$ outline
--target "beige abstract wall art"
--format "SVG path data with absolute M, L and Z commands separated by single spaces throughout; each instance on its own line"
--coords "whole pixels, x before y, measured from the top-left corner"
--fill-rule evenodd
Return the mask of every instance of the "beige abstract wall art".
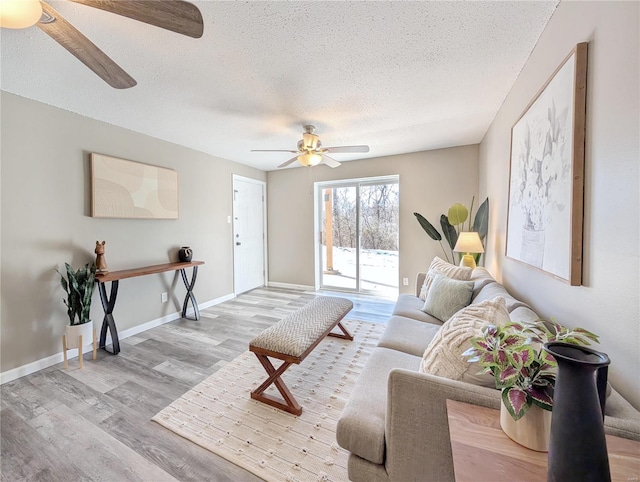
M 160 219 L 178 219 L 179 212 L 178 191 L 178 173 L 173 170 L 147 164 L 125 160 L 99 154 L 91 153 L 92 206 L 91 213 L 92 217 L 113 218 Z

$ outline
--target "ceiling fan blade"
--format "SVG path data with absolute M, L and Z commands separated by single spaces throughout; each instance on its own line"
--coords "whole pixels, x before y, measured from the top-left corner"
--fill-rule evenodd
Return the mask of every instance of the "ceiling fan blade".
M 369 152 L 369 146 L 365 145 L 360 145 L 356 146 L 343 146 L 327 147 L 322 149 L 327 152 L 336 153 L 365 153 Z
M 292 158 L 278 166 L 276 167 L 281 168 L 286 167 L 296 161 L 297 161 L 297 156 Z
M 321 162 L 327 165 L 332 168 L 335 168 L 341 165 L 341 163 L 325 154 L 322 154 L 322 160 Z
M 203 19 L 200 10 L 193 4 L 180 0 L 71 0 L 71 1 L 96 8 L 127 17 L 132 19 L 195 38 L 200 38 L 203 33 Z
M 135 80 L 109 57 L 86 37 L 62 17 L 59 13 L 46 3 L 41 2 L 43 10 L 52 20 L 41 21 L 36 24 L 39 28 L 72 54 L 112 87 L 120 89 L 130 88 L 137 84 Z
M 252 150 L 249 152 L 285 152 L 296 153 L 299 151 L 293 150 Z

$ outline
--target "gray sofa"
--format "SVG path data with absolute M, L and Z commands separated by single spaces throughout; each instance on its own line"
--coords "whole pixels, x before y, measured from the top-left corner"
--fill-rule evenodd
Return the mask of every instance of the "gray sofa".
M 500 391 L 418 372 L 425 348 L 443 323 L 420 310 L 424 303 L 418 296 L 426 273 L 418 273 L 415 295 L 401 293 L 378 346 L 373 350 L 343 411 L 337 427 L 337 443 L 350 452 L 348 470 L 349 480 L 356 482 L 395 481 L 454 481 L 454 476 L 445 400 L 450 399 L 500 409 Z M 511 321 L 534 320 L 539 318 L 526 304 L 514 299 L 483 267 L 473 270 L 474 291 L 471 304 L 501 296 L 505 298 Z M 640 413 L 613 389 L 607 400 L 605 423 L 607 433 L 640 441 Z

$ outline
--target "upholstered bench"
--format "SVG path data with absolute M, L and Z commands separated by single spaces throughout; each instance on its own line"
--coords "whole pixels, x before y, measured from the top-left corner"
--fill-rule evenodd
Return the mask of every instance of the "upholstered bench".
M 280 377 L 292 364 L 300 364 L 326 336 L 331 336 L 351 340 L 352 336 L 340 322 L 353 306 L 351 301 L 344 298 L 322 296 L 317 298 L 265 330 L 251 341 L 249 349 L 254 353 L 267 372 L 268 377 L 258 388 L 251 392 L 251 398 L 296 415 L 301 415 L 302 409 Z M 263 392 L 273 383 L 282 396 L 282 400 Z M 272 364 L 268 357 L 279 359 L 284 362 L 276 369 Z M 331 332 L 337 326 L 342 333 Z

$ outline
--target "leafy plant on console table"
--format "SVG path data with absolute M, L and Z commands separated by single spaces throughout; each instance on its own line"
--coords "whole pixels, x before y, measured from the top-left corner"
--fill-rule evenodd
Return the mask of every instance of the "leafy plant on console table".
M 519 420 L 529 409 L 534 404 L 545 410 L 552 411 L 554 386 L 556 377 L 557 363 L 554 357 L 542 348 L 542 344 L 553 341 L 560 341 L 577 345 L 589 345 L 591 341 L 598 342 L 598 336 L 582 328 L 567 328 L 554 320 L 550 322 L 538 320 L 530 323 L 513 322 L 500 326 L 490 325 L 483 330 L 483 336 L 470 339 L 472 347 L 463 353 L 470 363 L 477 362 L 484 368 L 483 373 L 491 373 L 495 379 L 496 388 L 502 390 L 502 401 L 514 420 Z

